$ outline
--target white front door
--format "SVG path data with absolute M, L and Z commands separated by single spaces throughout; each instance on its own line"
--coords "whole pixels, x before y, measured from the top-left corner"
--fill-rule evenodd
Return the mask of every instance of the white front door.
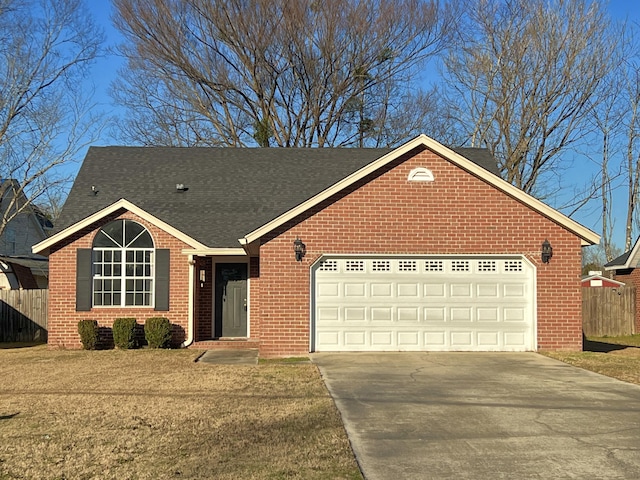
M 445 256 L 441 257 L 325 257 L 313 268 L 312 351 L 528 351 L 536 349 L 535 313 L 535 268 L 522 257 L 478 256 Z

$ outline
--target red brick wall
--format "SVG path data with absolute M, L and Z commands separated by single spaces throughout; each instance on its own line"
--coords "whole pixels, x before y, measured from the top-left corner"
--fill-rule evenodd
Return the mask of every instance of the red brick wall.
M 624 274 L 616 274 L 614 279 L 625 283 L 627 288 L 636 288 L 635 303 L 635 331 L 636 333 L 640 332 L 640 293 L 638 287 L 640 284 L 640 268 L 635 268 Z
M 396 160 L 383 171 L 362 181 L 264 238 L 260 250 L 260 276 L 251 281 L 251 318 L 252 332 L 259 328 L 261 356 L 278 356 L 304 354 L 309 351 L 310 334 L 310 266 L 323 254 L 523 254 L 537 266 L 537 326 L 539 350 L 580 350 L 582 346 L 581 295 L 580 281 L 581 265 L 580 240 L 558 225 L 428 150 Z M 435 182 L 407 182 L 408 174 L 414 167 L 426 167 L 434 173 Z M 307 254 L 301 263 L 295 261 L 291 243 L 299 236 L 306 244 Z M 555 250 L 550 264 L 542 264 L 540 258 L 541 243 L 547 238 Z
M 211 257 L 197 257 L 195 270 L 196 274 L 195 295 L 194 304 L 195 308 L 194 315 L 196 326 L 195 336 L 194 341 L 209 340 L 213 337 L 213 327 L 212 323 L 213 315 L 213 287 L 214 277 Z M 200 273 L 203 269 L 205 273 L 205 282 L 200 282 Z M 173 285 L 169 285 L 173 296 Z
M 50 297 L 48 311 L 48 344 L 53 347 L 80 348 L 81 344 L 77 330 L 77 321 L 85 319 L 96 319 L 101 327 L 111 327 L 117 317 L 134 317 L 142 325 L 148 317 L 163 316 L 169 319 L 174 327 L 173 341 L 179 344 L 187 337 L 188 308 L 188 289 L 189 271 L 188 258 L 179 252 L 188 245 L 129 212 L 120 211 L 95 223 L 55 246 L 49 257 L 50 276 L 49 281 Z M 104 225 L 118 218 L 127 218 L 137 221 L 148 229 L 154 241 L 155 248 L 170 249 L 170 284 L 171 294 L 169 311 L 156 311 L 151 308 L 117 308 L 105 307 L 79 312 L 75 312 L 76 290 L 76 251 L 80 248 L 91 248 L 94 236 Z

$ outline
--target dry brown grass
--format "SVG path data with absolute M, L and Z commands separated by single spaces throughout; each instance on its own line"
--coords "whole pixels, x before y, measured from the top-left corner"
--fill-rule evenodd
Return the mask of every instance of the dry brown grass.
M 618 337 L 589 337 L 585 342 L 585 349 L 590 351 L 578 352 L 550 352 L 546 355 L 572 365 L 624 381 L 640 385 L 640 347 L 640 335 L 631 335 Z
M 230 366 L 193 363 L 199 352 L 189 350 L 167 351 L 52 351 L 39 347 L 0 350 L 0 479 L 165 479 L 169 478 L 226 479 L 362 479 L 336 409 L 314 365 L 269 363 L 256 366 Z

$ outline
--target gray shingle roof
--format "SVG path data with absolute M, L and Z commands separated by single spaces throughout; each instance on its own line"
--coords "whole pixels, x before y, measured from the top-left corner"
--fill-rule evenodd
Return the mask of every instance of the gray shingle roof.
M 56 225 L 56 231 L 62 230 L 123 198 L 209 247 L 239 247 L 238 239 L 282 214 L 387 153 L 391 149 L 330 149 L 234 148 L 117 147 L 90 147 Z M 459 153 L 494 173 L 498 173 L 495 162 L 483 149 L 455 149 Z M 177 191 L 176 184 L 183 184 L 187 191 Z M 97 195 L 91 191 L 94 185 Z

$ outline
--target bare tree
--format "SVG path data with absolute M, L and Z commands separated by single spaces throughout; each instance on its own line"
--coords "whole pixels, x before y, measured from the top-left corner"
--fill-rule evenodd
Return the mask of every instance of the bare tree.
M 120 50 L 129 62 L 112 89 L 115 100 L 129 109 L 122 123 L 121 138 L 129 142 L 158 145 L 297 146 L 373 146 L 393 144 L 424 127 L 433 105 L 420 90 L 420 66 L 444 47 L 455 29 L 455 14 L 446 2 L 435 0 L 324 0 L 259 0 L 248 2 L 240 0 L 114 0 L 116 11 L 114 22 L 126 39 Z
M 634 37 L 638 30 L 638 25 L 626 25 L 624 31 L 624 35 L 620 34 L 619 56 L 622 60 L 614 71 L 606 79 L 605 88 L 598 101 L 597 107 L 593 109 L 592 119 L 601 137 L 601 171 L 600 176 L 603 253 L 608 262 L 617 256 L 612 240 L 615 220 L 622 220 L 621 225 L 624 229 L 624 251 L 630 251 L 639 222 L 638 204 L 640 195 L 640 65 L 637 54 L 638 44 Z
M 616 41 L 611 33 L 607 14 L 600 2 L 585 0 L 477 0 L 468 9 L 468 23 L 458 41 L 453 43 L 445 60 L 446 71 L 444 78 L 449 86 L 450 97 L 458 112 L 459 127 L 465 134 L 468 145 L 488 148 L 497 160 L 503 178 L 528 193 L 544 198 L 554 193 L 562 182 L 563 153 L 581 141 L 588 132 L 586 120 L 594 107 L 603 78 L 612 70 Z
M 75 153 L 89 141 L 98 124 L 88 116 L 89 106 L 80 84 L 102 41 L 102 34 L 84 10 L 81 0 L 0 0 L 0 177 L 9 181 L 0 182 L 0 198 L 2 202 L 0 225 L 0 236 L 9 221 L 50 190 L 55 189 L 69 180 L 60 167 L 75 160 Z

